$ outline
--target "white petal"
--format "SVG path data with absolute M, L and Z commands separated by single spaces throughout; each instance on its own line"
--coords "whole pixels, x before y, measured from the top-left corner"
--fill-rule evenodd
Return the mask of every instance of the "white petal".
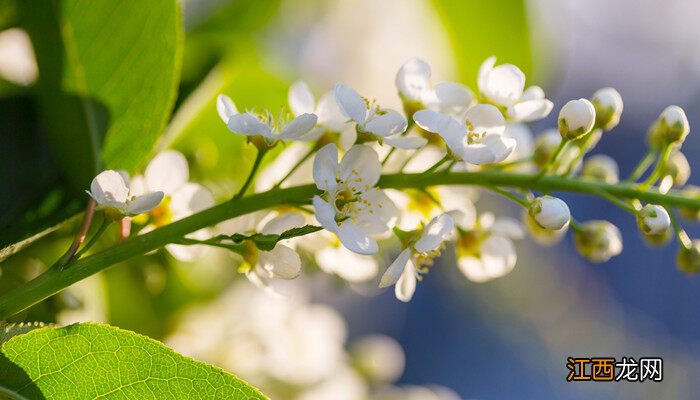
M 474 98 L 470 90 L 459 84 L 451 82 L 444 82 L 434 86 L 431 90 L 424 93 L 424 104 L 431 109 L 454 116 L 461 116 L 472 105 Z
M 418 59 L 413 59 L 402 66 L 397 73 L 395 80 L 395 83 L 401 95 L 412 100 L 421 100 L 421 93 L 428 88 L 431 72 L 429 65 L 425 61 Z
M 287 213 L 284 213 L 279 215 L 267 222 L 261 230 L 261 233 L 266 234 L 281 234 L 291 229 L 302 226 L 304 225 L 305 219 L 302 214 L 294 212 Z
M 545 94 L 542 88 L 538 86 L 534 85 L 527 88 L 523 93 L 520 100 L 523 102 L 534 100 L 541 100 L 545 99 Z
M 454 222 L 451 216 L 445 213 L 433 218 L 426 227 L 425 227 L 421 236 L 416 242 L 414 246 L 415 250 L 419 252 L 427 252 L 438 249 L 443 242 L 452 232 L 454 228 Z
M 509 138 L 496 134 L 490 134 L 485 137 L 482 141 L 482 143 L 490 148 L 494 155 L 495 162 L 500 162 L 505 160 L 511 153 L 515 149 L 516 143 L 515 139 Z
M 484 61 L 481 65 L 478 74 L 478 86 L 480 91 L 483 92 L 487 84 L 487 79 L 490 73 L 495 65 L 496 61 L 496 56 L 491 56 Z
M 224 123 L 228 124 L 230 117 L 238 113 L 236 106 L 233 102 L 228 96 L 222 94 L 217 97 L 217 103 L 216 105 L 218 114 Z
M 259 254 L 259 265 L 274 278 L 289 279 L 293 279 L 300 275 L 301 269 L 301 260 L 298 254 L 293 249 L 281 244 L 277 244 L 272 251 L 261 251 Z
M 401 149 L 416 149 L 420 148 L 424 146 L 428 143 L 427 139 L 423 137 L 415 135 L 404 136 L 398 135 L 393 136 L 384 138 L 384 142 L 389 146 Z
M 484 241 L 481 246 L 481 257 L 486 267 L 489 271 L 491 276 L 495 278 L 503 276 L 511 272 L 515 266 L 517 258 L 514 246 L 511 240 L 501 236 L 491 236 Z
M 246 276 L 251 283 L 258 288 L 263 290 L 269 295 L 273 298 L 282 300 L 283 299 L 287 299 L 270 286 L 270 282 L 268 278 L 262 276 L 255 271 L 246 271 Z
M 378 265 L 375 257 L 359 255 L 350 251 L 343 246 L 335 247 L 330 246 L 322 248 L 314 253 L 316 262 L 322 270 L 328 273 L 334 273 L 343 279 L 349 282 L 365 282 L 375 277 L 378 271 Z
M 475 228 L 476 222 L 476 211 L 473 205 L 465 209 L 452 210 L 448 212 L 457 226 L 461 229 L 466 230 L 471 230 Z
M 338 226 L 335 220 L 335 211 L 332 205 L 328 203 L 322 199 L 318 196 L 314 196 L 313 200 L 312 200 L 315 211 L 315 216 L 318 222 L 326 229 L 334 233 L 338 231 Z
M 363 208 L 354 217 L 354 221 L 357 226 L 365 232 L 373 234 L 385 232 L 394 226 L 399 216 L 399 212 L 392 200 L 383 192 L 385 191 L 376 188 L 364 192 L 361 199 L 368 204 Z
M 397 283 L 395 287 L 395 294 L 398 300 L 405 302 L 409 302 L 412 298 L 415 292 L 416 286 L 417 277 L 417 273 L 413 264 L 412 261 L 409 260 L 407 265 Z
M 439 134 L 453 152 L 459 155 L 464 145 L 467 131 L 467 127 L 452 117 L 447 115 L 430 110 L 421 110 L 413 114 L 414 120 L 422 129 Z
M 201 245 L 187 245 L 169 244 L 164 247 L 177 260 L 185 262 L 191 262 L 195 260 L 199 257 L 207 250 L 207 246 Z M 187 235 L 188 238 L 203 240 L 205 240 L 211 237 L 211 232 L 207 229 L 202 229 Z M 141 233 L 146 233 L 142 229 Z
M 324 94 L 319 101 L 316 110 L 316 114 L 318 117 L 318 124 L 332 131 L 342 131 L 344 127 L 349 126 L 347 117 L 343 115 L 337 103 L 333 92 L 331 91 Z
M 171 194 L 189 180 L 189 168 L 186 158 L 179 152 L 172 150 L 167 150 L 158 154 L 148 165 L 144 175 L 146 186 L 149 191 L 159 190 L 167 194 Z
M 187 183 L 171 194 L 170 208 L 173 214 L 173 220 L 178 220 L 185 217 L 211 207 L 215 204 L 214 198 L 210 191 L 200 184 L 194 183 Z
M 129 195 L 129 189 L 125 183 L 121 174 L 113 170 L 106 170 L 97 175 L 91 182 L 91 189 L 89 193 L 97 203 L 98 205 L 115 206 L 123 205 L 127 200 Z
M 146 187 L 145 178 L 141 175 L 135 175 L 131 180 L 129 184 L 129 194 L 132 196 L 138 196 L 144 194 L 148 192 L 148 188 Z
M 295 118 L 282 128 L 279 134 L 279 138 L 284 139 L 294 139 L 298 138 L 307 133 L 316 125 L 317 120 L 317 116 L 314 114 L 310 114 L 302 114 Z
M 379 286 L 381 288 L 387 287 L 395 284 L 400 278 L 403 273 L 410 258 L 411 254 L 410 249 L 404 249 L 392 263 L 387 269 L 383 275 L 380 281 Z
M 506 106 L 510 106 L 520 99 L 523 93 L 525 82 L 525 77 L 521 70 L 512 64 L 503 64 L 493 68 L 484 79 L 484 87 L 480 85 L 480 89 L 487 98 L 499 104 Z
M 336 101 L 341 112 L 347 117 L 359 124 L 364 124 L 367 117 L 367 105 L 362 97 L 354 90 L 342 84 L 336 84 L 334 87 L 334 93 Z
M 402 133 L 407 129 L 407 121 L 403 116 L 394 111 L 389 110 L 384 114 L 376 115 L 367 122 L 364 129 L 365 130 L 379 136 L 384 137 Z
M 503 115 L 495 106 L 488 104 L 477 104 L 469 109 L 466 114 L 467 125 L 471 124 L 470 131 L 478 133 L 488 132 L 490 134 L 501 134 L 504 132 L 506 124 Z
M 254 136 L 259 135 L 267 138 L 271 138 L 271 132 L 270 127 L 255 116 L 249 113 L 242 113 L 240 114 L 236 114 L 230 117 L 227 126 L 230 131 L 237 134 L 248 136 Z
M 290 87 L 288 95 L 288 100 L 291 111 L 296 116 L 307 113 L 313 113 L 315 106 L 315 99 L 307 83 L 303 81 L 297 81 Z
M 354 224 L 349 221 L 341 223 L 337 231 L 338 238 L 345 247 L 354 252 L 363 255 L 371 255 L 377 253 L 378 247 L 376 240 L 375 240 L 362 231 Z
M 353 188 L 359 190 L 364 190 L 375 186 L 378 181 L 381 174 L 381 164 L 375 150 L 368 146 L 364 145 L 355 145 L 345 154 L 340 164 L 339 171 L 339 178 Z
M 460 149 L 450 146 L 451 149 L 466 162 L 470 164 L 479 165 L 488 164 L 496 162 L 496 158 L 494 153 L 490 147 L 484 144 L 472 144 Z
M 153 209 L 158 206 L 164 197 L 164 193 L 160 191 L 149 193 L 137 197 L 130 201 L 126 206 L 124 210 L 125 214 L 130 215 L 135 215 L 147 212 Z
M 313 172 L 314 181 L 320 190 L 331 191 L 337 187 L 337 181 L 336 181 L 339 168 L 338 161 L 338 150 L 334 142 L 326 145 L 318 151 L 314 159 Z
M 131 187 L 130 178 L 128 171 L 124 170 L 116 170 L 117 173 L 119 173 L 123 180 L 126 186 L 130 188 Z M 133 195 L 133 193 L 129 193 L 132 195 Z
M 524 227 L 519 221 L 512 218 L 504 217 L 500 217 L 495 219 L 495 220 L 489 229 L 494 235 L 498 235 L 508 237 L 514 239 L 523 239 L 526 233 Z
M 540 100 L 533 100 L 520 102 L 509 107 L 507 113 L 511 120 L 521 122 L 528 122 L 538 120 L 546 117 L 551 111 L 553 107 L 553 103 L 545 98 Z
M 481 283 L 492 279 L 490 272 L 486 268 L 486 267 L 481 259 L 474 257 L 460 257 L 458 260 L 458 266 L 460 270 L 466 278 L 473 282 Z

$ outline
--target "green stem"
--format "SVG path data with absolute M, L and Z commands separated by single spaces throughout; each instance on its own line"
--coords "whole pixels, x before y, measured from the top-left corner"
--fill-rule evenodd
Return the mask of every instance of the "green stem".
M 273 188 L 278 188 L 305 162 L 319 149 L 318 145 L 314 145 L 288 172 L 280 181 L 273 186 Z
M 631 174 L 624 182 L 635 182 L 646 172 L 653 162 L 656 155 L 656 151 L 650 148 L 645 155 L 639 163 L 635 168 Z
M 592 139 L 598 135 L 594 135 L 596 129 L 594 129 L 590 132 L 589 132 L 579 147 L 579 151 L 574 159 L 568 164 L 566 169 L 562 176 L 566 176 L 570 175 L 573 169 L 578 163 L 585 155 L 590 149 L 589 148 Z
M 677 219 L 676 215 L 670 207 L 666 207 L 666 211 L 667 211 L 669 215 L 671 220 L 672 226 L 680 243 L 684 248 L 689 249 L 692 247 L 692 241 L 686 232 L 681 226 Z
M 98 240 L 110 225 L 113 221 L 105 216 L 102 223 L 98 229 L 92 237 L 89 242 L 86 243 L 79 252 L 75 254 L 75 259 L 80 259 L 80 257 L 88 251 Z
M 76 260 L 66 270 L 51 269 L 32 280 L 0 295 L 0 321 L 25 309 L 79 281 L 113 265 L 157 249 L 167 244 L 176 242 L 187 234 L 232 218 L 285 204 L 294 204 L 308 203 L 313 196 L 319 193 L 314 185 L 304 185 L 281 189 L 275 189 L 245 197 L 230 200 L 139 236 L 132 236 L 123 242 L 105 250 Z M 525 174 L 500 171 L 479 171 L 475 172 L 452 172 L 437 174 L 395 174 L 383 176 L 378 185 L 383 188 L 412 189 L 441 185 L 463 185 L 496 186 L 547 192 L 552 191 L 565 191 L 598 195 L 601 191 L 625 199 L 637 199 L 654 204 L 700 208 L 700 200 L 686 196 L 676 191 L 662 194 L 655 190 L 642 190 L 636 185 L 623 183 L 609 184 L 602 182 L 554 176 L 539 177 L 533 174 Z
M 253 181 L 256 174 L 261 164 L 261 162 L 267 150 L 258 148 L 256 146 L 257 151 L 255 160 L 250 172 L 245 182 L 239 191 L 234 197 L 234 199 L 238 199 L 244 196 L 248 188 Z
M 396 148 L 394 147 L 392 147 L 389 151 L 385 157 L 381 162 L 381 165 L 384 166 L 388 161 L 393 153 L 395 152 Z
M 490 186 L 486 188 L 500 195 L 509 199 L 514 202 L 519 204 L 526 208 L 530 205 L 528 201 L 506 190 L 494 186 Z
M 562 139 L 555 151 L 544 166 L 537 176 L 539 180 L 541 178 L 548 173 L 557 160 L 559 156 L 569 142 L 570 141 Z
M 604 191 L 600 191 L 598 194 L 605 199 L 610 202 L 614 204 L 624 210 L 636 216 L 637 214 L 637 209 L 633 206 L 628 203 L 621 200 L 617 197 L 610 194 Z
M 450 156 L 446 155 L 432 166 L 423 172 L 423 174 L 427 174 L 426 175 L 431 173 L 448 161 L 450 160 Z
M 668 160 L 673 149 L 673 147 L 667 144 L 662 151 L 662 153 L 654 169 L 648 178 L 642 183 L 640 187 L 643 191 L 655 184 L 662 172 L 665 167 Z

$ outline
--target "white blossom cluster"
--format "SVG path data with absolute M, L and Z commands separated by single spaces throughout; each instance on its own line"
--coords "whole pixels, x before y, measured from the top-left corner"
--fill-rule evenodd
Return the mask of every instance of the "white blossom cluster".
M 258 191 L 313 182 L 318 190 L 310 204 L 258 212 L 238 218 L 225 225 L 228 233 L 244 235 L 234 251 L 243 259 L 241 270 L 256 285 L 274 294 L 273 281 L 294 279 L 301 274 L 303 259 L 308 259 L 321 270 L 352 282 L 377 281 L 380 287 L 394 286 L 397 299 L 410 302 L 418 285 L 441 255 L 453 252 L 459 269 L 470 281 L 483 282 L 506 275 L 516 266 L 517 256 L 513 241 L 530 234 L 539 243 L 555 244 L 571 229 L 578 252 L 592 262 L 605 262 L 622 251 L 622 237 L 617 227 L 606 221 L 576 222 L 565 202 L 545 191 L 536 195 L 528 189 L 481 185 L 524 206 L 522 221 L 489 213 L 477 213 L 474 203 L 476 190 L 466 185 L 447 185 L 394 190 L 381 188 L 382 173 L 444 174 L 450 171 L 485 171 L 528 174 L 536 181 L 550 178 L 597 181 L 613 186 L 621 182 L 616 161 L 604 154 L 583 158 L 604 135 L 619 123 L 623 107 L 621 96 L 612 88 L 599 89 L 591 98 L 568 101 L 559 111 L 557 128 L 534 137 L 525 123 L 548 117 L 554 106 L 539 86 L 526 86 L 525 74 L 513 64 L 497 65 L 493 56 L 484 62 L 479 70 L 477 92 L 455 82 L 432 83 L 430 66 L 422 60 L 410 60 L 396 73 L 395 82 L 404 113 L 385 108 L 340 82 L 317 101 L 306 82 L 296 82 L 289 90 L 291 118 L 252 111 L 239 112 L 233 101 L 223 94 L 217 98 L 217 112 L 229 131 L 243 136 L 257 148 L 259 158 L 277 144 L 294 142 L 258 176 L 255 163 L 251 176 Z M 134 220 L 144 225 L 144 232 L 213 205 L 213 197 L 202 186 L 188 182 L 187 162 L 181 154 L 169 150 L 153 159 L 144 176 L 130 182 L 119 172 L 107 171 L 95 178 L 90 192 L 100 208 L 110 209 L 112 214 L 132 215 L 143 213 Z M 680 148 L 690 129 L 684 111 L 676 106 L 669 106 L 649 128 L 649 154 L 627 181 L 642 191 L 655 186 L 662 194 L 686 184 L 690 171 Z M 608 192 L 599 194 L 634 214 L 642 234 L 651 244 L 663 244 L 676 233 L 682 246 L 678 261 L 684 271 L 700 271 L 698 256 L 699 242 L 690 240 L 665 206 L 621 199 Z M 315 223 L 324 229 L 278 240 L 270 247 L 260 246 L 254 237 L 273 237 Z M 190 260 L 202 246 L 169 245 L 168 250 L 179 259 Z M 210 231 L 199 231 L 187 237 L 199 241 L 213 236 Z M 378 256 L 381 249 L 395 257 L 385 266 Z M 655 159 L 655 167 L 645 181 L 636 183 Z M 681 214 L 698 219 L 698 210 L 680 209 Z M 697 197 L 700 190 L 690 186 L 685 192 Z

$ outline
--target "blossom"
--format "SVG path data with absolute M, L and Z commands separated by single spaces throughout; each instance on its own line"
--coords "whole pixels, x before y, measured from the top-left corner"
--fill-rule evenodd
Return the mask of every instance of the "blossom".
M 359 138 L 365 141 L 379 140 L 393 147 L 408 149 L 413 149 L 421 147 L 426 144 L 427 140 L 421 137 L 412 135 L 403 135 L 407 128 L 407 122 L 405 118 L 395 111 L 380 108 L 374 104 L 367 101 L 351 88 L 339 83 L 334 86 L 335 99 L 343 115 L 355 122 Z
M 337 144 L 342 149 L 348 150 L 356 140 L 357 133 L 347 121 L 347 117 L 342 114 L 335 99 L 335 94 L 331 91 L 324 94 L 317 102 L 307 83 L 303 81 L 297 81 L 290 87 L 288 95 L 288 100 L 291 111 L 296 116 L 300 116 L 306 114 L 315 114 L 318 118 L 316 126 L 307 133 L 297 139 L 301 141 L 315 141 L 320 139 L 325 135 L 330 135 L 329 139 Z
M 422 275 L 428 272 L 427 266 L 431 266 L 435 258 L 439 256 L 444 245 L 444 241 L 451 235 L 454 228 L 454 222 L 450 214 L 443 214 L 432 219 L 423 229 L 409 234 L 408 243 L 396 259 L 388 268 L 382 277 L 379 287 L 395 286 L 395 294 L 398 299 L 404 302 L 410 301 L 416 289 L 416 282 L 422 279 Z M 410 238 L 417 235 L 417 239 Z
M 557 231 L 568 226 L 571 218 L 571 213 L 566 203 L 560 199 L 546 195 L 533 200 L 528 207 L 528 213 L 539 226 L 545 229 Z
M 140 214 L 152 210 L 163 200 L 164 194 L 162 191 L 157 191 L 145 193 L 137 195 L 131 193 L 129 186 L 129 176 L 125 171 L 106 170 L 97 175 L 92 181 L 90 191 L 86 191 L 95 201 L 97 205 L 95 209 L 104 210 L 114 218 L 119 218 L 122 216 L 130 216 Z
M 362 337 L 352 343 L 350 348 L 353 364 L 367 377 L 374 383 L 382 383 L 393 382 L 399 378 L 403 372 L 405 367 L 405 355 L 403 350 L 399 343 L 394 339 L 387 336 L 374 334 Z
M 457 261 L 460 271 L 470 280 L 474 282 L 484 282 L 501 277 L 511 272 L 517 263 L 517 255 L 512 239 L 521 239 L 525 233 L 522 226 L 516 220 L 504 217 L 496 218 L 490 213 L 485 213 L 478 220 L 475 216 L 457 210 L 450 213 L 454 218 L 458 228 L 458 232 L 456 244 Z
M 607 131 L 608 131 L 618 125 L 623 109 L 623 102 L 619 92 L 613 88 L 607 87 L 596 91 L 591 98 L 591 103 L 594 105 L 596 113 L 596 125 Z
M 558 121 L 559 127 L 559 131 L 562 137 L 567 140 L 575 139 L 580 137 L 591 131 L 594 126 L 596 119 L 596 112 L 592 103 L 586 99 L 581 98 L 577 100 L 571 100 L 564 105 L 560 111 Z
M 671 223 L 670 216 L 665 208 L 659 205 L 647 204 L 642 209 L 637 212 L 637 225 L 642 232 L 649 235 L 659 235 L 669 230 Z
M 525 76 L 519 68 L 511 64 L 503 64 L 495 67 L 496 58 L 492 56 L 485 60 L 480 67 L 478 77 L 478 85 L 480 93 L 486 101 L 506 110 L 505 114 L 512 122 L 528 122 L 544 118 L 550 113 L 553 107 L 553 103 L 545 97 L 543 90 L 537 86 L 532 86 L 525 90 Z
M 163 200 L 158 207 L 153 208 L 142 216 L 135 219 L 135 222 L 143 223 L 147 225 L 143 232 L 147 232 L 155 228 L 163 226 L 213 206 L 215 202 L 213 197 L 209 190 L 197 183 L 189 182 L 189 167 L 186 159 L 180 152 L 173 150 L 165 150 L 154 157 L 148 165 L 143 175 L 135 176 L 131 182 L 131 192 L 139 194 L 158 191 L 164 194 Z M 182 261 L 191 261 L 198 256 L 203 247 L 169 244 L 165 248 L 176 258 Z M 204 239 L 209 236 L 207 230 L 201 230 L 188 235 L 192 238 Z
M 430 67 L 424 60 L 414 59 L 409 61 L 400 68 L 396 75 L 395 84 L 404 103 L 406 114 L 410 116 L 419 109 L 427 108 L 450 115 L 461 116 L 474 103 L 474 97 L 470 90 L 459 84 L 451 82 L 443 82 L 432 86 L 430 81 L 431 75 Z
M 683 109 L 677 106 L 673 105 L 664 109 L 659 118 L 660 122 L 665 129 L 665 137 L 669 143 L 680 142 L 684 141 L 690 130 L 688 119 Z
M 267 146 L 271 146 L 282 140 L 299 140 L 313 129 L 316 124 L 318 118 L 315 114 L 309 113 L 304 113 L 296 117 L 289 121 L 282 115 L 276 118 L 268 112 L 259 115 L 252 112 L 239 113 L 235 105 L 231 99 L 224 95 L 219 95 L 217 99 L 217 110 L 220 117 L 231 132 L 253 138 L 260 138 Z
M 606 262 L 611 258 L 621 253 L 623 247 L 621 234 L 618 228 L 610 222 L 603 220 L 595 220 L 583 223 L 579 229 L 574 230 L 574 242 L 579 253 L 592 262 L 597 263 Z
M 371 255 L 378 251 L 377 241 L 370 235 L 387 231 L 393 227 L 399 214 L 396 207 L 383 191 L 375 187 L 381 173 L 381 165 L 375 151 L 366 145 L 355 145 L 347 152 L 340 163 L 338 163 L 338 150 L 336 145 L 332 143 L 320 148 L 314 160 L 313 176 L 317 187 L 324 192 L 321 196 L 314 196 L 313 201 L 316 219 L 326 229 L 336 234 L 341 243 L 350 250 L 362 255 Z
M 506 124 L 502 115 L 495 106 L 484 104 L 479 104 L 470 108 L 466 113 L 465 120 L 461 122 L 450 116 L 430 110 L 422 110 L 415 113 L 413 117 L 417 124 L 426 131 L 437 133 L 443 139 L 454 156 L 468 163 L 479 165 L 504 161 L 515 147 L 515 139 L 503 137 Z

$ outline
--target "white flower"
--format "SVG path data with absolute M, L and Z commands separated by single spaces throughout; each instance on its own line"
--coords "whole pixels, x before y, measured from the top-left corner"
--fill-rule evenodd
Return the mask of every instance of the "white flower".
M 334 88 L 335 99 L 342 113 L 356 123 L 356 129 L 361 139 L 368 141 L 379 140 L 393 147 L 408 149 L 413 149 L 421 147 L 427 143 L 427 139 L 414 135 L 403 135 L 407 127 L 407 122 L 405 118 L 395 111 L 381 109 L 377 106 L 366 101 L 353 89 L 342 84 L 336 84 Z
M 506 159 L 513 150 L 516 143 L 514 139 L 504 137 L 505 121 L 502 115 L 495 106 L 485 104 L 479 104 L 472 107 L 467 111 L 465 121 L 461 122 L 450 116 L 430 110 L 422 110 L 415 113 L 413 117 L 416 123 L 424 130 L 439 134 L 455 157 L 468 163 L 479 165 L 484 164 L 500 162 Z
M 377 242 L 370 235 L 387 231 L 393 227 L 399 214 L 396 207 L 383 191 L 375 187 L 381 173 L 381 166 L 375 151 L 368 146 L 354 145 L 338 164 L 338 150 L 335 144 L 330 143 L 319 150 L 315 158 L 313 173 L 316 186 L 325 193 L 321 196 L 314 196 L 313 203 L 317 220 L 324 228 L 336 234 L 341 243 L 350 250 L 362 255 L 371 255 L 378 251 Z
M 470 90 L 459 84 L 451 82 L 443 82 L 432 86 L 430 81 L 431 73 L 430 67 L 425 61 L 418 59 L 413 59 L 402 66 L 397 73 L 395 80 L 396 86 L 407 110 L 407 115 L 412 115 L 409 109 L 426 108 L 458 117 L 462 116 L 474 101 L 474 97 Z
M 666 209 L 660 205 L 646 204 L 637 214 L 637 223 L 639 228 L 643 233 L 651 235 L 659 235 L 669 230 L 671 223 L 670 217 Z
M 528 208 L 528 213 L 539 226 L 543 228 L 556 231 L 566 227 L 569 223 L 571 218 L 571 213 L 566 203 L 560 199 L 547 195 L 534 199 L 530 204 Z
M 304 114 L 313 114 L 317 115 L 318 119 L 316 126 L 307 133 L 299 138 L 300 141 L 314 141 L 318 140 L 325 134 L 330 134 L 332 141 L 336 142 L 340 148 L 346 150 L 350 148 L 356 139 L 357 133 L 351 124 L 348 123 L 347 118 L 341 112 L 335 99 L 335 95 L 332 91 L 325 93 L 317 102 L 307 83 L 303 81 L 297 81 L 290 87 L 288 95 L 288 100 L 291 111 L 296 116 L 300 116 Z
M 662 124 L 665 128 L 665 136 L 668 142 L 682 142 L 690 131 L 689 123 L 684 110 L 680 107 L 673 105 L 664 109 L 659 118 Z
M 383 275 L 379 287 L 386 287 L 395 284 L 395 294 L 398 299 L 404 302 L 410 301 L 416 289 L 416 282 L 422 279 L 422 275 L 428 272 L 428 267 L 432 265 L 434 259 L 439 256 L 445 242 L 452 233 L 454 228 L 454 222 L 451 216 L 446 213 L 434 218 L 420 232 L 416 241 L 411 240 Z
M 458 211 L 450 212 L 459 228 L 456 246 L 457 260 L 459 269 L 468 279 L 474 282 L 484 282 L 501 277 L 511 272 L 516 265 L 517 255 L 512 239 L 521 239 L 525 233 L 522 226 L 516 220 L 509 218 L 496 218 L 490 213 L 485 213 L 477 221 L 474 215 L 465 214 Z
M 621 253 L 623 247 L 621 234 L 618 228 L 609 222 L 604 220 L 594 220 L 582 224 L 580 229 L 574 230 L 574 242 L 576 247 L 580 254 L 592 262 L 597 263 L 606 262 L 612 257 Z
M 160 191 L 145 193 L 136 196 L 130 193 L 129 184 L 129 178 L 127 173 L 123 171 L 106 170 L 97 175 L 92 181 L 90 191 L 86 191 L 95 201 L 97 205 L 96 209 L 100 210 L 102 209 L 110 213 L 118 214 L 111 217 L 118 218 L 119 215 L 128 216 L 140 214 L 154 209 L 163 199 L 164 193 Z
M 131 182 L 131 192 L 139 194 L 158 191 L 164 194 L 164 198 L 158 207 L 154 208 L 144 215 L 136 218 L 135 222 L 148 224 L 142 232 L 147 232 L 155 228 L 163 226 L 213 206 L 215 202 L 211 193 L 204 186 L 189 181 L 189 168 L 186 158 L 179 152 L 172 150 L 166 150 L 155 156 L 148 165 L 143 176 L 135 176 Z M 204 247 L 169 244 L 165 248 L 176 258 L 182 261 L 192 261 L 198 256 Z M 199 239 L 206 239 L 209 235 L 207 229 L 191 233 L 188 237 Z
M 361 255 L 351 251 L 340 244 L 337 238 L 333 237 L 328 237 L 328 233 L 322 231 L 317 234 L 323 236 L 327 245 L 314 252 L 314 257 L 317 264 L 324 272 L 337 275 L 348 282 L 354 283 L 365 282 L 374 278 L 378 272 L 378 262 L 374 257 L 370 256 Z
M 246 275 L 251 282 L 257 286 L 266 290 L 270 291 L 270 281 L 273 279 L 295 279 L 301 272 L 301 259 L 295 250 L 289 246 L 289 240 L 278 242 L 272 250 L 268 251 L 259 250 L 251 246 L 249 255 L 245 256 L 244 259 L 249 265 L 250 269 L 246 271 Z M 278 235 L 286 231 L 303 225 L 305 220 L 301 214 L 295 213 L 285 213 L 277 216 L 265 223 L 260 229 L 260 233 L 267 235 L 277 234 Z
M 388 383 L 396 381 L 400 377 L 404 370 L 405 366 L 405 354 L 400 344 L 394 339 L 390 337 L 382 335 L 369 335 L 363 337 L 352 343 L 350 350 L 353 362 L 358 368 L 362 374 L 366 376 L 374 383 Z
M 485 60 L 480 67 L 478 78 L 478 84 L 481 95 L 489 102 L 506 109 L 506 114 L 512 122 L 528 122 L 544 118 L 550 113 L 553 107 L 553 103 L 545 98 L 543 90 L 537 86 L 532 86 L 525 90 L 525 76 L 519 68 L 511 64 L 503 64 L 495 67 L 496 58 L 492 56 Z
M 596 112 L 596 119 L 597 125 L 607 131 L 608 131 L 618 125 L 623 109 L 623 102 L 619 92 L 613 88 L 608 87 L 597 90 L 592 96 L 591 101 L 595 108 Z
M 562 137 L 566 139 L 576 139 L 591 131 L 596 121 L 596 112 L 592 103 L 586 99 L 581 98 L 577 100 L 571 100 L 564 105 L 560 111 L 558 121 L 559 127 L 559 131 Z
M 221 118 L 226 124 L 228 128 L 231 132 L 249 137 L 260 137 L 270 146 L 281 140 L 299 140 L 306 134 L 313 129 L 317 121 L 317 115 L 310 113 L 305 113 L 298 116 L 288 122 L 281 116 L 276 118 L 268 112 L 262 115 L 257 115 L 251 112 L 238 113 L 235 105 L 230 98 L 224 95 L 219 95 L 217 99 L 217 110 Z

